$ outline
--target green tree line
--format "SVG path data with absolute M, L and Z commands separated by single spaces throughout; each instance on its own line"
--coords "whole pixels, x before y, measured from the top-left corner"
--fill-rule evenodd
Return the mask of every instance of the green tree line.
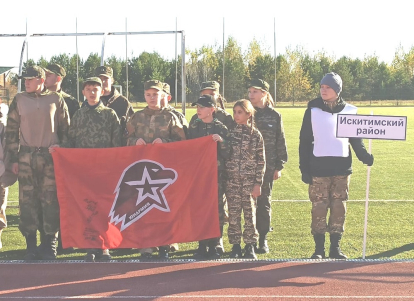
M 410 100 L 414 98 L 414 46 L 407 52 L 401 47 L 397 48 L 392 64 L 382 63 L 376 55 L 367 56 L 363 59 L 354 59 L 344 56 L 336 59 L 323 52 L 311 54 L 302 48 L 289 49 L 275 58 L 266 47 L 254 39 L 249 45 L 247 51 L 243 52 L 241 47 L 233 37 L 229 37 L 224 48 L 224 57 L 222 47 L 215 45 L 211 46 L 207 45 L 195 50 L 186 50 L 185 68 L 186 72 L 186 87 L 187 103 L 198 97 L 201 82 L 209 80 L 215 80 L 219 82 L 225 97 L 228 101 L 233 101 L 247 97 L 247 85 L 252 78 L 262 78 L 269 83 L 272 96 L 279 102 L 308 101 L 319 94 L 319 83 L 324 74 L 332 71 L 340 74 L 343 80 L 343 97 L 348 100 Z M 125 95 L 127 80 L 126 63 L 128 66 L 128 98 L 132 101 L 144 101 L 143 94 L 143 83 L 150 79 L 157 79 L 171 85 L 171 95 L 175 96 L 175 79 L 176 61 L 165 59 L 156 52 L 143 52 L 139 56 L 129 58 L 127 63 L 125 59 L 112 56 L 105 60 L 105 64 L 113 67 L 115 84 L 121 85 Z M 25 65 L 37 64 L 46 67 L 48 63 L 58 63 L 66 69 L 67 73 L 62 86 L 65 91 L 75 96 L 77 92 L 77 62 L 79 67 L 79 79 L 81 83 L 88 77 L 93 76 L 94 69 L 100 65 L 100 56 L 96 53 L 91 53 L 86 60 L 79 58 L 75 55 L 61 54 L 54 56 L 48 61 L 42 57 L 38 61 L 28 60 Z M 178 103 L 181 99 L 181 57 L 178 61 Z M 276 66 L 276 98 L 275 95 L 275 64 Z M 83 99 L 80 91 L 79 99 Z

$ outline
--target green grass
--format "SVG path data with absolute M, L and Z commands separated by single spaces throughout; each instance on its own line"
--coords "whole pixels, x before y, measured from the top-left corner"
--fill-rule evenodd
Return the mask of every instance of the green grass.
M 382 258 L 387 257 L 399 259 L 414 258 L 414 233 L 411 220 L 414 209 L 414 202 L 406 202 L 413 199 L 413 181 L 414 167 L 413 142 L 414 126 L 411 122 L 414 117 L 414 107 L 364 107 L 359 110 L 359 114 L 370 114 L 371 110 L 376 115 L 385 115 L 408 116 L 407 141 L 390 141 L 372 140 L 372 152 L 375 157 L 374 165 L 371 170 L 370 193 L 370 200 L 401 200 L 397 202 L 371 202 L 369 206 L 369 221 L 366 254 L 367 258 Z M 313 243 L 310 231 L 310 212 L 311 208 L 309 202 L 277 202 L 273 203 L 273 219 L 272 224 L 276 230 L 269 235 L 269 242 L 272 252 L 267 255 L 260 255 L 259 258 L 306 258 L 311 255 L 313 248 Z M 289 156 L 289 160 L 282 174 L 282 178 L 274 183 L 273 200 L 308 200 L 307 185 L 302 183 L 298 166 L 298 154 L 299 132 L 305 107 L 300 108 L 278 108 L 283 118 Z M 364 202 L 349 202 L 345 233 L 342 244 L 345 253 L 351 258 L 360 258 L 362 254 L 364 215 Z M 0 260 L 21 259 L 24 253 L 24 240 L 17 227 L 18 223 L 18 209 L 8 207 L 7 212 L 9 223 L 9 227 L 5 229 L 2 236 L 3 247 L 0 251 Z M 354 157 L 354 173 L 351 178 L 350 200 L 365 200 L 367 168 Z M 172 258 L 190 258 L 193 251 L 196 247 L 196 243 L 180 244 L 180 251 L 172 255 Z M 113 251 L 115 258 L 137 258 L 137 251 L 126 250 Z M 10 204 L 15 205 L 18 199 L 17 184 L 10 188 L 9 199 Z M 81 259 L 85 253 L 79 252 L 72 254 L 59 256 L 60 258 L 75 259 Z M 186 114 L 188 120 L 195 112 L 194 108 L 188 108 Z M 225 234 L 226 251 L 231 251 Z

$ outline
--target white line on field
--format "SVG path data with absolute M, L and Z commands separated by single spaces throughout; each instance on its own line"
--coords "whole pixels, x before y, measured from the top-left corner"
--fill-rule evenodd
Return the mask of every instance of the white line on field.
M 369 202 L 414 202 L 414 200 L 369 200 Z M 272 200 L 272 202 L 309 202 L 309 200 Z M 349 200 L 346 202 L 364 202 L 367 200 Z

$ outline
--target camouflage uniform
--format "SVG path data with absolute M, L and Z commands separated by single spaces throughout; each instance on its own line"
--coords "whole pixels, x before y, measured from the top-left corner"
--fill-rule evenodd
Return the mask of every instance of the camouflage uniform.
M 6 144 L 11 163 L 18 163 L 18 167 L 20 219 L 19 228 L 24 236 L 35 234 L 38 229 L 42 229 L 46 235 L 56 236 L 59 229 L 59 205 L 57 200 L 54 169 L 52 157 L 49 153 L 48 147 L 54 144 L 62 144 L 67 143 L 67 135 L 69 123 L 69 118 L 67 106 L 60 95 L 46 90 L 40 94 L 23 92 L 16 95 L 10 106 L 6 131 Z M 39 225 L 39 213 L 42 217 L 44 223 Z M 50 140 L 45 139 L 49 134 Z
M 263 181 L 261 194 L 257 199 L 257 217 L 256 224 L 258 232 L 262 236 L 266 236 L 270 229 L 271 213 L 271 197 L 273 185 L 273 177 L 275 170 L 282 170 L 288 158 L 282 119 L 281 115 L 271 107 L 267 106 L 263 108 L 255 108 L 256 112 L 254 117 L 256 125 L 263 137 L 265 149 L 266 165 L 266 170 Z
M 235 123 L 231 114 L 230 114 L 226 111 L 218 107 L 217 107 L 215 112 L 214 113 L 214 118 L 215 118 L 226 126 L 227 129 L 230 130 L 235 126 Z M 190 124 L 194 122 L 198 117 L 196 113 L 195 115 L 193 115 L 190 121 Z
M 187 120 L 184 115 L 173 107 L 169 105 L 166 107 L 167 111 L 168 111 L 172 112 L 179 120 L 183 127 L 185 133 L 187 136 L 188 130 L 189 125 L 187 121 Z
M 118 117 L 113 110 L 103 105 L 101 101 L 95 108 L 87 105 L 78 110 L 71 122 L 71 126 L 69 128 L 69 139 L 67 147 L 78 148 L 105 148 L 121 146 L 121 129 Z
M 227 179 L 226 193 L 229 209 L 229 222 L 228 235 L 230 244 L 240 244 L 242 235 L 241 226 L 241 212 L 243 209 L 245 226 L 244 224 L 243 240 L 247 244 L 253 244 L 257 242 L 258 237 L 258 233 L 256 229 L 256 202 L 251 195 L 253 188 L 256 184 L 262 185 L 265 168 L 264 144 L 262 136 L 257 129 L 246 125 L 237 125 L 234 129 L 230 131 L 231 145 L 231 154 L 230 158 L 226 163 Z
M 127 145 L 135 145 L 137 141 L 141 138 L 148 144 L 152 143 L 155 139 L 160 138 L 164 143 L 185 140 L 185 134 L 182 125 L 176 116 L 165 108 L 158 110 L 152 110 L 147 107 L 142 110 L 135 112 L 127 123 L 127 130 L 128 134 L 127 141 Z
M 229 146 L 230 137 L 229 133 L 226 127 L 219 120 L 215 119 L 210 123 L 205 123 L 200 119 L 196 118 L 190 125 L 188 131 L 188 139 L 198 138 L 210 135 L 217 134 L 223 139 L 223 142 L 218 142 L 217 144 L 218 154 L 217 152 L 218 166 L 218 201 L 219 221 L 221 233 L 222 236 L 225 214 L 223 199 L 225 183 L 225 160 L 230 157 L 230 144 Z M 215 241 L 216 247 L 220 242 Z
M 71 119 L 72 119 L 75 113 L 80 107 L 80 105 L 78 101 L 73 97 L 65 92 L 61 90 L 56 92 L 62 96 L 62 97 L 67 105 L 70 118 Z

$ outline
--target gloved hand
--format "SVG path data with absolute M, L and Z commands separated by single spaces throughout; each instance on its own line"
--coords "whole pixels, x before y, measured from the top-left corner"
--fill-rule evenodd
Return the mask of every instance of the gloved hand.
M 312 183 L 312 176 L 310 174 L 306 173 L 302 173 L 302 180 L 305 184 L 309 184 L 310 186 Z
M 369 155 L 365 161 L 364 164 L 366 164 L 368 166 L 372 166 L 374 161 L 374 156 L 371 154 L 369 154 Z

